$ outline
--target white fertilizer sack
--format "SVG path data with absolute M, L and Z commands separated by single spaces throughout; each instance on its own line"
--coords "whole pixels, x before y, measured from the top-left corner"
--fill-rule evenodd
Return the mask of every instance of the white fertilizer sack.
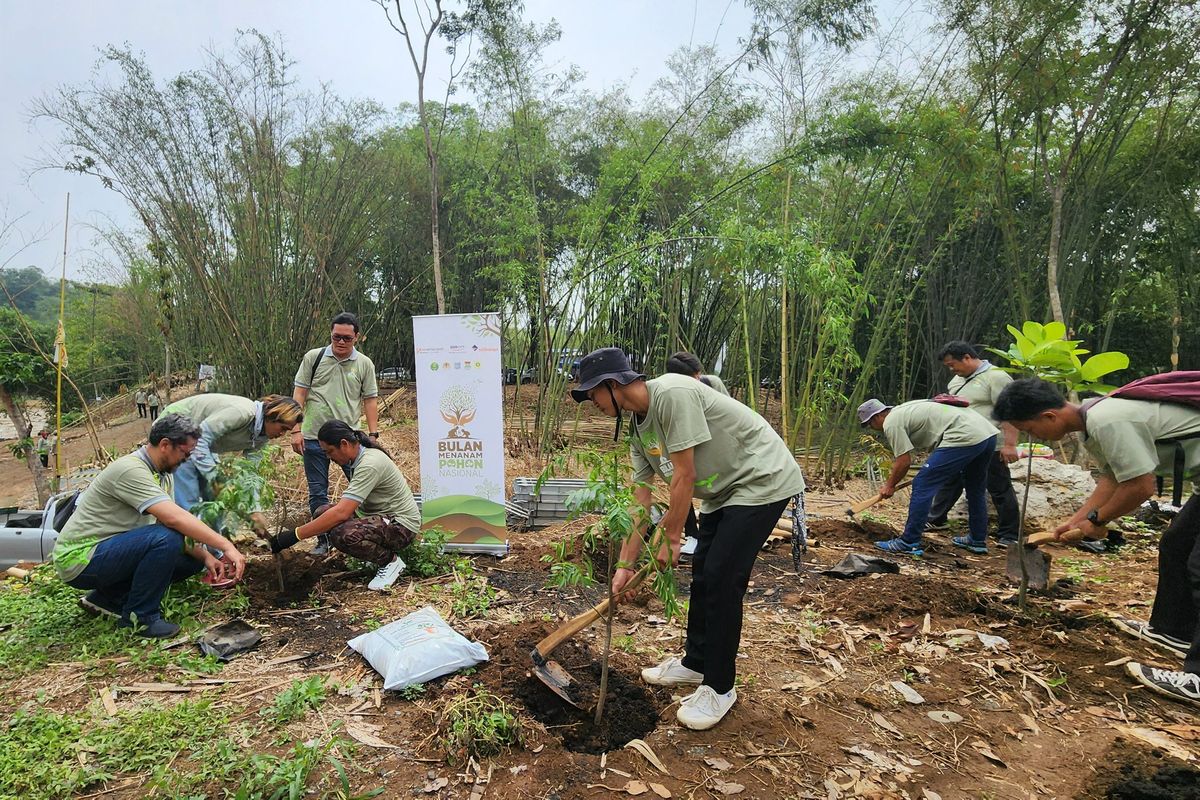
M 376 630 L 356 637 L 348 642 L 349 647 L 363 656 L 377 672 L 384 677 L 384 690 L 399 690 L 488 660 L 488 653 L 481 643 L 470 641 L 452 629 L 432 607 L 426 607 Z

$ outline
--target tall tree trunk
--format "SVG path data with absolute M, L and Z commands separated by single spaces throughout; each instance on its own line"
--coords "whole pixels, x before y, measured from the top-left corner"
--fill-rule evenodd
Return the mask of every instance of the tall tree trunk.
M 16 429 L 17 440 L 25 440 L 30 438 L 32 433 L 31 425 L 23 410 L 16 403 L 6 386 L 0 383 L 0 401 Z M 25 455 L 25 462 L 31 474 L 37 494 L 39 506 L 44 506 L 50 495 L 50 487 L 36 452 L 30 447 Z
M 433 146 L 425 110 L 423 77 L 418 82 L 419 88 L 420 118 L 423 131 L 430 177 L 430 204 L 432 253 L 436 306 L 439 314 L 446 314 L 446 308 L 442 275 L 439 218 L 439 194 L 438 155 Z
M 1059 254 L 1061 242 L 1061 237 L 1064 189 L 1061 180 L 1051 187 L 1052 203 L 1050 236 L 1047 266 L 1048 292 L 1051 311 L 1054 320 L 1061 323 L 1066 324 L 1059 290 L 1058 279 Z

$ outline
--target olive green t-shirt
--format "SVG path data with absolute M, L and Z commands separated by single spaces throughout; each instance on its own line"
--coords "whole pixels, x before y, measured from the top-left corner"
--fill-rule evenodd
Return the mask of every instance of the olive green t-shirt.
M 730 393 L 720 377 L 716 375 L 702 375 L 702 383 L 706 383 L 711 388 L 726 396 L 730 396 Z
M 266 436 L 257 431 L 256 401 L 238 396 L 216 393 L 206 393 L 192 396 L 173 403 L 164 409 L 164 413 L 179 413 L 186 416 L 199 426 L 208 428 L 209 450 L 215 453 L 240 452 L 259 449 L 267 443 Z
M 692 377 L 674 374 L 666 374 L 645 383 L 650 395 L 650 406 L 644 418 L 634 422 L 631 440 L 631 452 L 635 480 L 643 481 L 656 474 L 669 484 L 674 472 L 669 454 L 692 448 L 696 477 L 694 495 L 702 500 L 701 512 L 708 513 L 728 505 L 753 506 L 775 502 L 803 492 L 805 485 L 799 466 L 781 438 L 757 412 L 727 396 L 711 390 Z
M 967 408 L 956 407 L 928 400 L 917 400 L 900 404 L 890 410 L 883 426 L 883 431 L 894 454 L 900 456 L 918 449 L 930 450 L 945 447 L 966 447 L 975 445 L 999 433 L 995 426 Z
M 401 471 L 381 449 L 361 447 L 359 455 L 351 465 L 351 478 L 342 496 L 360 503 L 359 512 L 364 516 L 382 515 L 393 519 L 412 531 L 419 531 L 421 526 L 420 513 L 410 488 Z
M 956 375 L 948 383 L 948 393 L 961 397 L 969 401 L 969 409 L 979 414 L 991 424 L 996 424 L 993 417 L 994 405 L 1002 390 L 1013 381 L 1012 377 L 1005 371 L 988 364 L 988 368 L 965 378 Z
M 333 356 L 331 346 L 308 351 L 303 358 L 294 378 L 295 386 L 309 389 L 304 408 L 304 420 L 301 428 L 304 439 L 315 440 L 320 427 L 326 422 L 336 419 L 356 428 L 362 413 L 362 399 L 378 396 L 378 389 L 374 365 L 370 359 L 354 349 L 346 359 L 339 361 Z M 312 368 L 317 363 L 315 374 Z
M 100 542 L 133 529 L 154 523 L 156 518 L 145 513 L 147 508 L 172 498 L 172 480 L 170 474 L 155 472 L 143 448 L 119 458 L 104 469 L 80 495 L 76 509 L 60 533 L 51 555 L 56 570 L 63 581 L 70 581 L 85 569 Z
M 1085 446 L 1095 456 L 1106 473 L 1122 482 L 1150 473 L 1170 476 L 1173 471 L 1175 444 L 1155 444 L 1156 441 L 1200 433 L 1200 410 L 1182 404 L 1117 398 L 1105 398 L 1089 407 L 1086 413 L 1086 433 Z M 1200 438 L 1182 440 L 1185 455 L 1184 475 L 1200 480 Z

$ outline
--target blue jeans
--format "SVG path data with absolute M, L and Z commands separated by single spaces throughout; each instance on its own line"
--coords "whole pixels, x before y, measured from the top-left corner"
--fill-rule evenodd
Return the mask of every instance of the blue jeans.
M 128 620 L 135 614 L 139 623 L 144 625 L 161 616 L 161 602 L 171 583 L 183 580 L 204 570 L 203 564 L 184 551 L 184 537 L 176 531 L 158 523 L 133 529 L 101 541 L 86 568 L 67 584 L 76 588 L 96 590 L 114 605 L 122 608 L 122 620 Z
M 191 512 L 193 506 L 204 500 L 211 499 L 207 490 L 207 483 L 203 478 L 194 464 L 189 461 L 184 461 L 176 470 L 173 475 L 174 502 L 185 510 Z
M 905 543 L 920 544 L 934 497 L 943 485 L 961 475 L 967 500 L 970 540 L 977 544 L 986 544 L 987 538 L 988 515 L 986 490 L 989 465 L 994 455 L 996 437 L 992 436 L 983 442 L 967 447 L 944 447 L 935 449 L 921 468 L 913 482 L 908 517 L 902 536 Z
M 321 448 L 318 441 L 305 439 L 304 443 L 303 462 L 308 487 L 310 514 L 315 517 L 316 509 L 328 502 L 329 470 L 330 460 Z M 349 468 L 342 465 L 341 469 L 349 480 L 350 476 Z

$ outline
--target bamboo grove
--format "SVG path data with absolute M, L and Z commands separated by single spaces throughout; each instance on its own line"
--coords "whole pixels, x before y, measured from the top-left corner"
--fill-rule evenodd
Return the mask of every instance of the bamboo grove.
M 532 440 L 548 445 L 560 420 L 565 362 L 597 345 L 623 346 L 645 371 L 659 370 L 671 351 L 692 350 L 748 403 L 780 406 L 787 439 L 838 472 L 850 437 L 849 412 L 868 392 L 896 400 L 929 395 L 943 379 L 933 353 L 952 337 L 1001 346 L 1006 322 L 1058 318 L 1090 346 L 1129 352 L 1137 371 L 1200 366 L 1199 137 L 1200 18 L 1190 2 L 943 0 L 929 16 L 882 17 L 863 1 L 748 0 L 755 22 L 732 55 L 704 47 L 680 48 L 649 95 L 589 91 L 577 71 L 548 63 L 544 51 L 561 33 L 524 20 L 519 5 L 487 1 L 452 17 L 454 41 L 473 40 L 454 95 L 399 109 L 302 90 L 280 43 L 252 32 L 185 75 L 156 77 L 134 52 L 111 47 L 94 78 L 37 100 L 33 113 L 61 135 L 60 162 L 123 194 L 143 222 L 142 230 L 109 234 L 131 292 L 157 301 L 140 305 L 142 330 L 161 330 L 182 363 L 219 363 L 233 391 L 252 394 L 289 385 L 298 355 L 324 335 L 325 320 L 344 307 L 366 320 L 366 349 L 379 365 L 412 365 L 411 315 L 436 312 L 430 221 L 430 162 L 436 150 L 438 266 L 448 312 L 502 311 L 509 365 L 536 370 L 537 411 L 526 423 Z

